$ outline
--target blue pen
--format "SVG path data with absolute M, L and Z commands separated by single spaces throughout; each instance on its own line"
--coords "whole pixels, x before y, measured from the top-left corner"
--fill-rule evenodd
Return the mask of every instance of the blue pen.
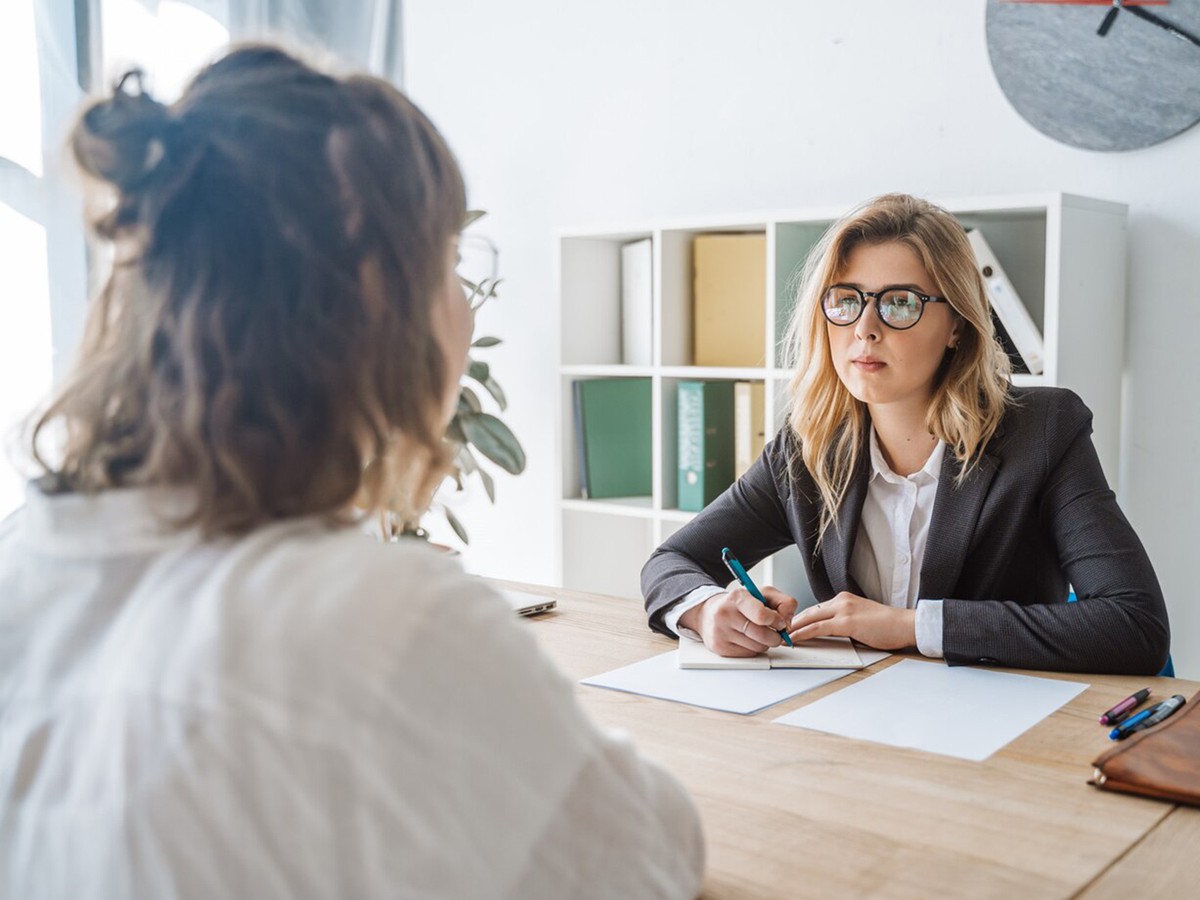
M 1151 716 L 1157 707 L 1153 707 L 1142 711 L 1120 723 L 1117 727 L 1113 728 L 1110 733 L 1110 739 L 1115 740 L 1122 740 L 1137 730 L 1141 723 Z
M 727 547 L 722 549 L 722 560 L 727 567 L 744 589 L 765 606 L 771 608 L 769 604 L 740 562 L 730 549 Z M 788 647 L 795 646 L 786 630 L 779 630 L 779 634 Z

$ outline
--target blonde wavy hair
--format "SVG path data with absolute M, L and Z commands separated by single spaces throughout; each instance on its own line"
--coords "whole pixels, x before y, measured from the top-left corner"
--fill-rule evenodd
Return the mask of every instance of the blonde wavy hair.
M 187 488 L 195 507 L 171 523 L 199 527 L 208 535 L 241 533 L 272 520 L 315 513 L 344 521 L 355 501 L 365 513 L 391 507 L 407 517 L 427 502 L 447 463 L 440 412 L 451 375 L 433 328 L 434 303 L 444 282 L 450 241 L 465 219 L 465 192 L 459 168 L 437 129 L 402 93 L 376 77 L 327 75 L 273 45 L 245 45 L 232 50 L 197 74 L 178 101 L 167 107 L 142 90 L 140 72 L 128 72 L 110 94 L 84 109 L 69 142 L 78 167 L 107 189 L 110 201 L 91 225 L 117 249 L 113 271 L 90 309 L 83 346 L 73 371 L 32 431 L 32 451 L 50 489 L 89 493 L 127 486 Z M 66 442 L 49 463 L 41 448 L 50 425 Z
M 824 292 L 841 278 L 854 247 L 898 241 L 913 251 L 933 281 L 934 292 L 947 299 L 960 321 L 957 349 L 945 352 L 926 417 L 929 432 L 946 443 L 961 466 L 955 483 L 961 483 L 975 466 L 1011 401 L 1009 391 L 1011 364 L 996 338 L 984 286 L 963 227 L 950 213 L 920 198 L 892 193 L 865 202 L 830 227 L 811 252 L 801 272 L 797 301 L 785 340 L 789 366 L 795 373 L 789 385 L 788 424 L 795 439 L 791 471 L 801 462 L 812 476 L 822 501 L 817 545 L 836 516 L 863 451 L 868 425 L 867 406 L 852 396 L 837 375 L 829 346 L 827 322 L 820 308 Z

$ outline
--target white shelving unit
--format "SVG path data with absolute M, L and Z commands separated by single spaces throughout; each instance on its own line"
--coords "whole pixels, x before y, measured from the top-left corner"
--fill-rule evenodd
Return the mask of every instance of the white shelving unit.
M 790 372 L 781 368 L 780 344 L 794 297 L 790 282 L 818 236 L 850 206 L 643 224 L 639 227 L 569 231 L 558 235 L 560 300 L 560 424 L 556 457 L 561 477 L 557 515 L 559 582 L 567 587 L 631 597 L 640 597 L 639 571 L 654 548 L 695 514 L 677 509 L 676 388 L 684 378 L 764 381 L 768 432 L 780 427 Z M 1013 376 L 1017 385 L 1063 385 L 1079 393 L 1094 413 L 1094 440 L 1110 484 L 1117 487 L 1126 297 L 1125 255 L 1127 211 L 1125 205 L 1059 193 L 936 201 L 969 226 L 981 229 L 1042 332 L 1045 344 L 1045 373 Z M 757 232 L 767 236 L 766 328 L 759 367 L 692 367 L 692 239 L 700 233 Z M 581 500 L 571 385 L 576 378 L 650 377 L 652 388 L 652 497 L 612 500 Z M 650 237 L 653 243 L 653 353 L 651 366 L 621 365 L 620 247 L 626 242 Z M 794 546 L 759 564 L 753 576 L 802 598 L 810 595 L 799 552 Z

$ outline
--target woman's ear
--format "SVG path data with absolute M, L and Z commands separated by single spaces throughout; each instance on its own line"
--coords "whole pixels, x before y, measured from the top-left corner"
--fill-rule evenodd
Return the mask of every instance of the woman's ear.
M 963 316 L 956 314 L 954 317 L 951 331 L 947 341 L 947 348 L 953 351 L 957 349 L 961 336 L 961 330 L 963 323 Z

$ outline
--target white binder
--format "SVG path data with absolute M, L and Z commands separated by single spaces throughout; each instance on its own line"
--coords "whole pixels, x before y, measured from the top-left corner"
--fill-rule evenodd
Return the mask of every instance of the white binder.
M 988 296 L 993 308 L 1031 374 L 1041 374 L 1044 369 L 1044 345 L 1042 335 L 983 235 L 978 229 L 969 229 L 967 235 L 975 254 Z

